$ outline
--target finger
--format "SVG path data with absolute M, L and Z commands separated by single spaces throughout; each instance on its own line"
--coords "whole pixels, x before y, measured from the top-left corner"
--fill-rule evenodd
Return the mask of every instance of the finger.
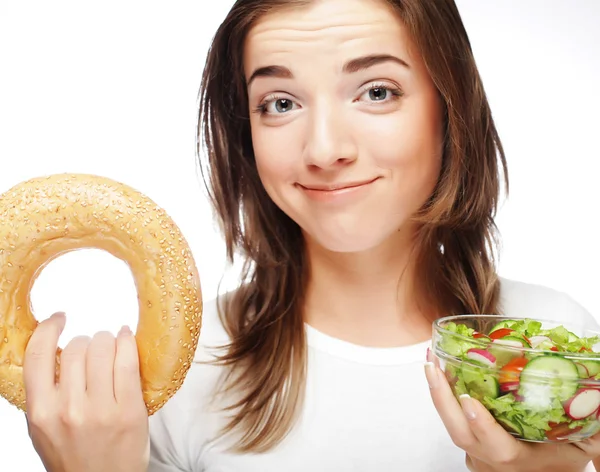
M 468 421 L 471 430 L 480 444 L 483 451 L 488 450 L 487 456 L 492 456 L 494 462 L 503 463 L 511 463 L 519 459 L 523 452 L 524 445 L 511 435 L 498 423 L 487 409 L 477 400 L 467 395 L 461 395 L 460 400 L 464 414 Z
M 28 435 L 31 439 L 32 435 L 31 432 L 31 427 L 28 416 L 27 412 L 25 410 L 24 414 L 27 430 Z
M 600 457 L 600 432 L 588 438 L 583 440 L 572 443 L 572 445 L 581 450 L 584 454 L 590 458 L 595 458 Z
M 468 454 L 467 453 L 465 463 L 468 471 L 473 472 L 488 472 L 497 471 L 498 469 L 497 467 L 491 466 L 488 463 L 484 462 L 477 458 Z M 505 468 L 501 468 L 500 470 L 505 470 Z
M 114 336 L 109 332 L 100 332 L 95 334 L 87 350 L 86 368 L 87 382 L 87 393 L 88 399 L 97 405 L 115 402 L 114 387 L 114 365 L 116 353 L 116 345 Z
M 459 403 L 453 393 L 444 375 L 438 367 L 432 362 L 427 362 L 425 366 L 425 372 L 430 388 L 430 393 L 435 407 L 443 423 L 455 444 L 469 454 L 473 454 L 478 448 L 478 440 L 472 432 L 467 419 Z
M 66 319 L 64 313 L 56 313 L 49 318 L 39 323 L 26 346 L 23 364 L 24 378 L 24 384 L 26 391 L 26 400 L 27 404 L 40 398 L 44 398 L 56 391 L 56 355 L 58 347 L 58 341 L 66 323 Z
M 86 351 L 91 340 L 89 336 L 77 336 L 70 341 L 62 352 L 59 379 L 59 391 L 64 398 L 69 401 L 74 400 L 80 400 L 85 396 L 86 386 Z
M 117 403 L 124 404 L 140 401 L 142 397 L 138 350 L 135 336 L 131 332 L 128 327 L 123 327 L 117 336 L 116 345 L 117 346 L 114 367 L 114 386 L 115 396 Z
M 469 472 L 473 472 L 476 471 L 475 465 L 473 459 L 470 455 L 466 454 L 466 458 L 465 463 L 467 468 Z

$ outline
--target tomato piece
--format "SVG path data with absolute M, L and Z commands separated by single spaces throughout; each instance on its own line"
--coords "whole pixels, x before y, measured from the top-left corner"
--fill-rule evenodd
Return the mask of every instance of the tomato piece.
M 554 346 L 549 350 L 557 352 L 559 351 L 557 347 L 555 346 Z
M 499 339 L 509 335 L 515 331 L 509 328 L 501 328 L 489 334 L 490 339 Z
M 508 362 L 500 371 L 499 376 L 499 383 L 511 383 L 518 382 L 521 373 L 528 361 L 525 357 L 517 357 Z
M 570 428 L 568 423 L 563 423 L 557 424 L 553 423 L 549 423 L 552 429 L 546 432 L 546 437 L 550 440 L 557 441 L 564 440 L 568 439 L 568 436 L 581 430 L 584 427 L 580 426 L 574 428 Z
M 519 358 L 514 358 L 509 361 L 503 368 L 503 369 L 510 370 L 517 370 L 521 371 L 529 361 L 526 358 L 522 357 L 517 357 Z
M 500 391 L 503 393 L 508 393 L 513 392 L 513 393 L 517 392 L 520 384 L 518 381 L 511 381 L 513 382 L 508 382 L 500 383 Z

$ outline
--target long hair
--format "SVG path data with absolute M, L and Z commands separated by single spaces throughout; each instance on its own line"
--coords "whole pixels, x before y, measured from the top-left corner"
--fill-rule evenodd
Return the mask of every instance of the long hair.
M 225 408 L 232 413 L 222 433 L 240 433 L 233 449 L 238 452 L 264 452 L 274 447 L 289 433 L 302 407 L 306 374 L 306 349 L 302 307 L 307 283 L 307 265 L 302 235 L 298 226 L 273 203 L 260 182 L 253 152 L 246 87 L 243 70 L 243 50 L 246 35 L 257 19 L 273 9 L 295 7 L 310 4 L 308 0 L 238 0 L 216 33 L 207 57 L 201 86 L 198 128 L 198 149 L 207 188 L 225 239 L 228 259 L 232 264 L 237 255 L 243 259 L 242 277 L 245 282 L 227 297 L 218 312 L 231 341 L 215 362 L 227 367 L 221 390 L 235 399 Z M 420 293 L 429 293 L 429 299 L 419 301 L 435 316 L 468 313 L 498 313 L 499 283 L 496 273 L 494 251 L 498 241 L 494 220 L 501 187 L 501 170 L 508 182 L 505 158 L 467 35 L 454 0 L 387 0 L 412 37 L 444 104 L 445 136 L 441 173 L 433 194 L 415 218 L 421 231 L 416 252 Z

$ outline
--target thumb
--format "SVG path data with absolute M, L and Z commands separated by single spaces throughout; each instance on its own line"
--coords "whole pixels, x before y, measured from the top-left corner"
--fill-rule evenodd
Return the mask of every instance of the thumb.
M 55 386 L 56 372 L 56 357 L 58 346 L 58 340 L 64 329 L 66 322 L 66 315 L 62 312 L 57 312 L 47 319 L 41 322 L 37 327 L 28 342 L 25 351 L 23 366 L 24 378 L 24 382 L 29 403 L 30 395 L 38 395 L 42 397 L 54 390 Z

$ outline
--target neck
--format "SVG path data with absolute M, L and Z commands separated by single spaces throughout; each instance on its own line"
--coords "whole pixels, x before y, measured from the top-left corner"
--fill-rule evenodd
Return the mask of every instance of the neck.
M 305 316 L 306 323 L 329 335 L 357 344 L 376 347 L 386 347 L 408 345 L 428 339 L 431 333 L 430 323 L 418 309 L 417 288 L 415 284 L 414 245 L 410 236 L 399 233 L 383 244 L 362 253 L 335 253 L 326 250 L 312 241 L 307 241 L 309 269 Z

